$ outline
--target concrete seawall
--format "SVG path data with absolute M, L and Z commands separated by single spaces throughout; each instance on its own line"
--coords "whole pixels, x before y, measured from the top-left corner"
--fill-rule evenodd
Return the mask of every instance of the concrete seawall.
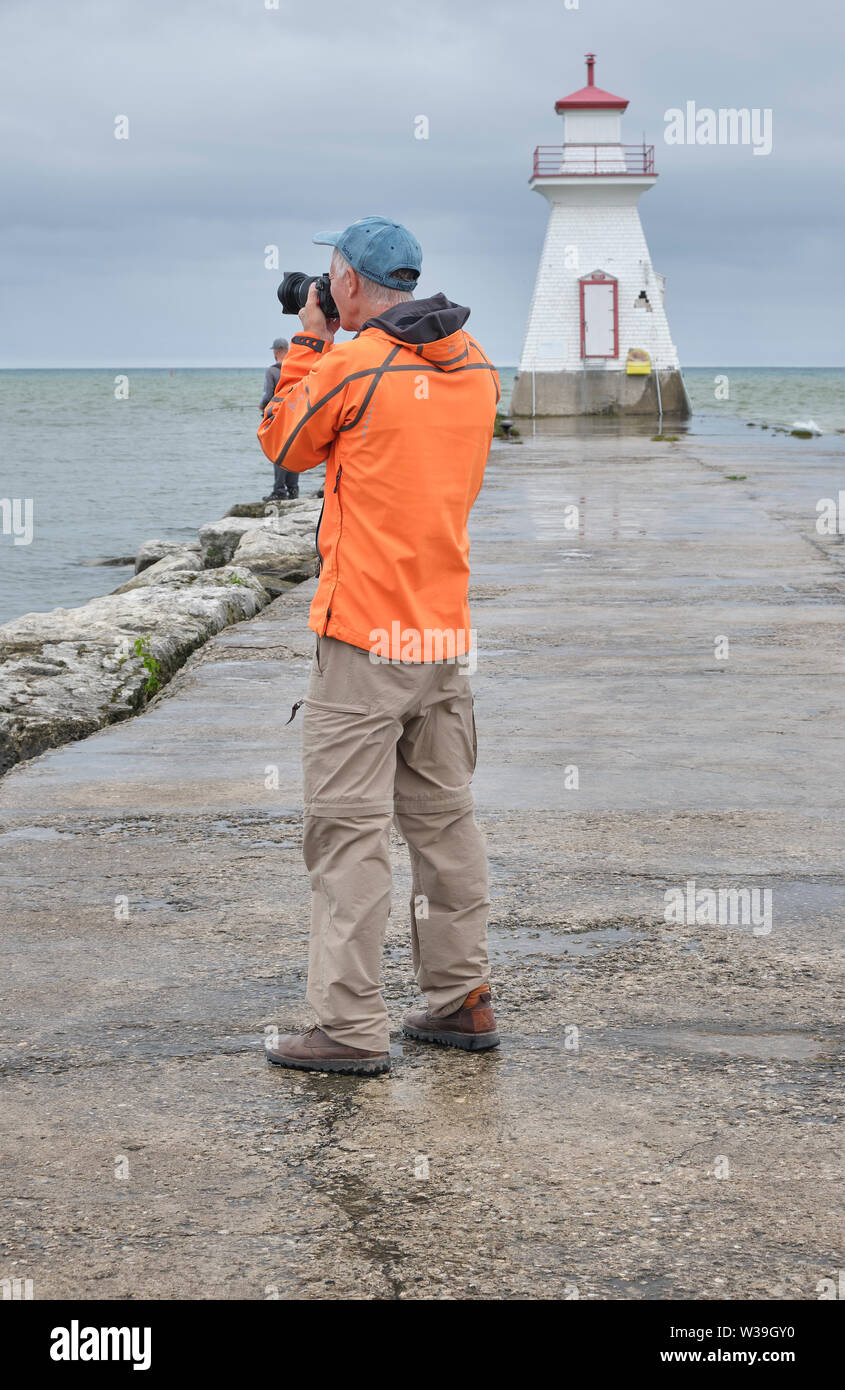
M 593 367 L 580 371 L 553 371 L 519 372 L 514 383 L 510 411 L 516 417 L 580 418 L 585 416 L 640 417 L 650 420 L 656 419 L 661 408 L 666 419 L 685 420 L 693 413 L 680 370 L 660 370 L 647 375 L 628 375 L 622 371 Z
M 237 504 L 221 519 L 201 527 L 197 542 L 183 544 L 151 540 L 142 545 L 136 558 L 136 575 L 113 591 L 72 608 L 28 613 L 0 626 L 0 776 L 17 763 L 144 711 L 149 699 L 209 637 L 230 624 L 253 616 L 274 597 L 316 572 L 313 534 L 322 504 L 315 498 L 270 504 Z
M 838 495 L 842 454 L 794 443 L 545 437 L 496 446 L 472 523 L 472 615 L 479 642 L 477 817 L 487 837 L 492 877 L 491 970 L 503 1048 L 480 1058 L 401 1041 L 400 1014 L 415 1001 L 408 936 L 406 850 L 394 840 L 395 896 L 385 956 L 385 993 L 395 1028 L 391 1076 L 371 1081 L 278 1072 L 262 1058 L 262 1030 L 311 1023 L 304 1001 L 310 892 L 301 856 L 300 726 L 283 724 L 305 689 L 314 641 L 306 626 L 313 579 L 208 641 L 142 715 L 12 769 L 0 785 L 5 1135 L 1 1277 L 32 1278 L 35 1298 L 383 1298 L 812 1299 L 842 1261 L 835 1200 L 840 1173 L 834 1121 L 841 1111 L 843 861 L 842 644 L 845 627 L 845 546 L 814 531 L 816 500 Z M 771 931 L 731 922 L 666 921 L 666 890 L 771 892 Z

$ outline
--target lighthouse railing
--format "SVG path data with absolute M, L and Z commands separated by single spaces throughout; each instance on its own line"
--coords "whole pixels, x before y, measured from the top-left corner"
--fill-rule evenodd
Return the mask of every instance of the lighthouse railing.
M 635 176 L 654 175 L 654 145 L 633 145 L 610 144 L 604 145 L 591 145 L 571 144 L 560 146 L 537 146 L 534 152 L 533 177 Z

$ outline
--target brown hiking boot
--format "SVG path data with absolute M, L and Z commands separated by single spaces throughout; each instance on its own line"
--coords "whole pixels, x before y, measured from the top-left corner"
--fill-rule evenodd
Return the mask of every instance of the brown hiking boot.
M 274 1046 L 265 1045 L 267 1061 L 275 1065 L 301 1070 L 362 1075 L 371 1075 L 387 1072 L 390 1068 L 389 1054 L 352 1048 L 330 1039 L 317 1025 L 302 1034 L 286 1034 L 279 1036 Z
M 489 985 L 485 984 L 470 993 L 458 1010 L 445 1017 L 434 1017 L 428 1012 L 410 1012 L 403 1020 L 403 1031 L 406 1036 L 425 1042 L 434 1042 L 471 1051 L 479 1051 L 498 1047 L 500 1042 L 493 1013 Z

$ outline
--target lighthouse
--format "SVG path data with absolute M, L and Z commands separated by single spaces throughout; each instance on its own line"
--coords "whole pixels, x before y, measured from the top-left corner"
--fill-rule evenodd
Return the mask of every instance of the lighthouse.
M 550 211 L 510 413 L 523 416 L 624 415 L 666 415 L 684 419 L 691 411 L 664 308 L 665 280 L 653 269 L 638 210 L 639 198 L 655 183 L 654 146 L 622 144 L 621 120 L 629 102 L 595 85 L 595 54 L 586 54 L 587 85 L 554 103 L 563 120 L 564 145 L 537 147 L 529 186 L 548 200 Z

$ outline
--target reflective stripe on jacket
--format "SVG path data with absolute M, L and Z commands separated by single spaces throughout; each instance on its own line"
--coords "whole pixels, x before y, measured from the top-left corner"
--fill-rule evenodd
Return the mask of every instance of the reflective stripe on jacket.
M 498 374 L 474 339 L 462 327 L 470 311 L 438 294 L 426 300 L 401 302 L 365 324 L 353 340 L 333 345 L 303 333 L 295 335 L 283 363 L 279 385 L 257 433 L 268 459 L 298 473 L 326 462 L 324 504 L 316 537 L 321 577 L 310 609 L 309 626 L 315 631 L 398 660 L 437 660 L 470 650 L 468 516 L 481 486 L 493 432 L 499 392 Z

